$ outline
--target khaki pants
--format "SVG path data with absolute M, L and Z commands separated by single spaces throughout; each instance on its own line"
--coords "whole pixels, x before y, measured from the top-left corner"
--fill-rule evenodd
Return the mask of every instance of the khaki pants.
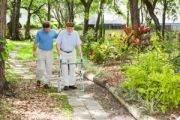
M 36 79 L 39 80 L 44 80 L 44 83 L 47 84 L 49 83 L 49 79 L 50 79 L 52 74 L 53 58 L 53 54 L 52 50 L 48 51 L 43 51 L 45 50 L 38 49 L 37 58 L 38 58 L 37 63 Z
M 61 65 L 62 69 L 62 77 L 64 86 L 70 86 L 75 85 L 76 79 L 75 75 L 75 71 L 76 65 L 75 64 L 71 65 L 69 65 L 69 69 L 68 71 L 68 66 L 67 64 L 63 64 Z M 76 61 L 76 54 L 75 49 L 74 51 L 70 53 L 66 53 L 62 51 L 61 50 L 61 54 L 60 58 L 62 61 L 62 63 L 75 63 Z

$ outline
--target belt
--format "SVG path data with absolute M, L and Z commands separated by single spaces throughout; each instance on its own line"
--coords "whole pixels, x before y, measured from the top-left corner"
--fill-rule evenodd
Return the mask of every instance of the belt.
M 60 48 L 60 50 L 66 53 L 71 53 L 73 51 L 64 51 L 64 50 Z

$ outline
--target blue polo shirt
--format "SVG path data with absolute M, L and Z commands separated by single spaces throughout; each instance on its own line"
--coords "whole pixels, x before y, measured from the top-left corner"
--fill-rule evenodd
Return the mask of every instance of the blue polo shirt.
M 52 50 L 53 48 L 53 40 L 57 38 L 58 34 L 55 30 L 51 30 L 47 33 L 42 29 L 38 31 L 36 36 L 35 39 L 34 43 L 39 46 L 37 47 L 42 50 L 49 51 L 47 50 Z
M 65 51 L 73 51 L 77 45 L 81 45 L 81 42 L 80 37 L 77 31 L 72 31 L 74 32 L 70 33 L 65 29 L 66 30 L 62 30 L 58 36 L 57 38 L 57 42 L 62 50 Z

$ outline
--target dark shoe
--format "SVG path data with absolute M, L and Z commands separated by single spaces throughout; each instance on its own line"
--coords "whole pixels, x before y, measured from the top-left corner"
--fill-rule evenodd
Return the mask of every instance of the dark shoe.
M 37 80 L 37 87 L 40 87 L 41 83 L 41 81 L 39 80 Z
M 76 88 L 73 84 L 73 86 L 69 86 L 70 89 L 77 89 L 77 86 Z
M 47 85 L 46 83 L 43 87 L 46 89 L 50 88 L 49 87 L 48 83 Z
M 69 87 L 68 86 L 64 86 L 64 89 L 62 90 L 69 90 Z

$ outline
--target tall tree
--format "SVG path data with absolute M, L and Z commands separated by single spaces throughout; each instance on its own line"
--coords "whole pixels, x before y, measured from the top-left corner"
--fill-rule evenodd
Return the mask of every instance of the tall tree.
M 47 17 L 48 15 L 47 20 L 50 21 L 51 19 L 51 0 L 48 0 L 48 13 Z
M 177 5 L 177 1 L 175 0 L 162 0 L 161 3 L 163 7 L 162 22 L 162 38 L 164 41 L 165 31 L 165 26 L 166 22 L 165 24 L 167 16 L 170 15 L 172 20 L 176 19 L 177 15 L 177 13 L 179 6 Z
M 33 14 L 37 14 L 40 10 L 47 2 L 46 0 L 45 1 L 41 0 L 35 0 L 37 1 L 33 0 L 23 0 L 22 3 L 22 9 L 23 7 L 26 11 L 27 9 L 27 20 L 25 30 L 25 37 L 26 39 L 30 39 L 31 38 L 30 34 L 30 30 L 31 18 Z
M 81 0 L 82 5 L 83 3 L 84 9 L 84 24 L 83 35 L 87 35 L 86 34 L 88 30 L 89 14 L 91 5 L 93 1 L 94 0 Z
M 99 3 L 98 13 L 95 27 L 94 32 L 94 36 L 95 40 L 97 40 L 98 32 L 100 25 L 100 20 L 103 10 L 105 2 L 105 0 L 100 0 Z
M 8 5 L 7 9 L 9 9 L 10 13 L 10 23 L 9 21 L 7 25 L 8 25 L 9 34 L 7 35 L 11 38 L 9 39 L 18 40 L 20 39 L 19 30 L 21 26 L 19 22 L 20 14 L 20 12 L 21 0 L 9 0 L 7 4 Z
M 10 25 L 12 26 L 10 27 L 12 32 L 11 37 L 11 39 L 16 40 L 20 40 L 19 30 L 20 26 L 19 20 L 20 16 L 20 12 L 21 0 L 14 0 L 12 3 L 12 8 L 13 6 L 11 18 Z
M 154 0 L 152 4 L 150 0 L 142 0 L 143 2 L 146 6 L 149 13 L 149 14 L 153 20 L 156 26 L 156 30 L 159 31 L 160 31 L 161 27 L 158 19 L 155 13 L 154 12 L 156 5 L 158 1 L 159 0 Z
M 70 22 L 74 22 L 74 16 L 75 18 L 74 13 L 74 5 L 75 1 L 73 0 L 66 0 L 66 2 L 68 10 L 68 21 Z
M 1 7 L 0 16 L 0 40 L 3 40 L 4 36 L 5 38 L 6 23 L 6 0 L 0 0 L 0 9 Z M 5 78 L 5 64 L 4 60 L 0 59 L 0 92 L 2 92 L 4 88 L 6 82 L 4 81 L 6 81 Z M 1 42 L 0 47 L 0 52 L 2 53 L 4 46 L 3 47 Z
M 138 26 L 140 24 L 140 20 L 139 11 L 138 4 L 139 0 L 129 0 L 130 4 L 130 8 L 131 18 L 132 28 L 134 28 L 134 26 Z

